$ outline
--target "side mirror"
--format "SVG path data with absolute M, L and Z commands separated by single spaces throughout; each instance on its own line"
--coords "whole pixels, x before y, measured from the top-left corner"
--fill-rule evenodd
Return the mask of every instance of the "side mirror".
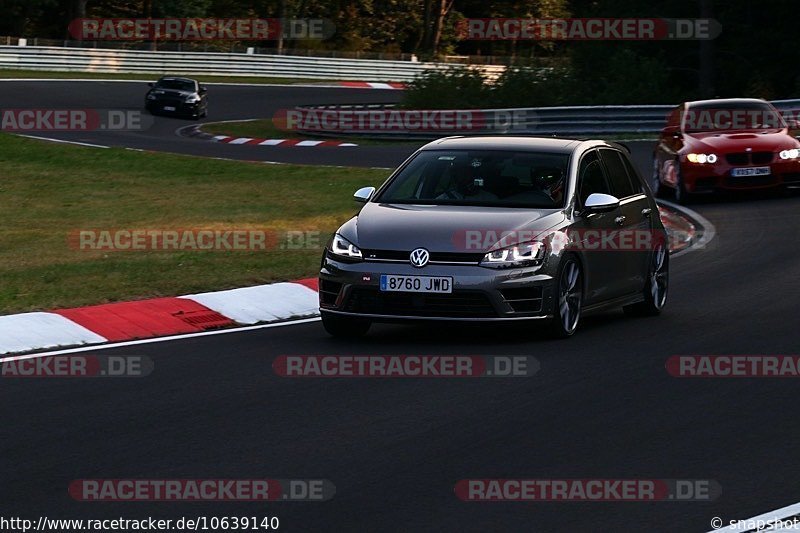
M 794 118 L 787 118 L 786 121 L 789 130 L 795 130 L 800 129 L 800 121 Z
M 674 139 L 681 139 L 682 135 L 679 127 L 675 126 L 666 126 L 661 131 L 662 136 L 666 137 L 670 137 Z
M 203 94 L 207 93 L 207 88 L 204 86 L 200 86 L 199 89 L 199 94 Z
M 154 82 L 150 82 L 149 81 L 148 86 L 153 87 L 155 86 Z
M 602 193 L 594 193 L 589 195 L 585 203 L 583 213 L 586 214 L 610 212 L 620 206 L 620 200 L 614 196 Z
M 354 193 L 353 197 L 357 202 L 366 203 L 371 198 L 375 191 L 375 187 L 364 187 L 359 189 Z

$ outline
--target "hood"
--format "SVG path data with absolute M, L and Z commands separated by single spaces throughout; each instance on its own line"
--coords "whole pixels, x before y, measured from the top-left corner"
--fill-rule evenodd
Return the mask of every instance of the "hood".
M 687 151 L 707 150 L 719 153 L 745 152 L 748 148 L 755 152 L 764 151 L 776 152 L 781 150 L 798 147 L 800 143 L 788 134 L 785 130 L 769 130 L 765 133 L 757 132 L 743 132 L 727 133 L 713 132 L 689 134 L 685 135 Z
M 487 252 L 506 232 L 516 232 L 503 245 L 514 244 L 516 240 L 526 241 L 562 222 L 565 218 L 563 210 L 459 206 L 388 204 L 367 203 L 358 216 L 343 226 L 342 233 L 345 238 L 353 238 L 361 249 L 409 251 L 420 246 L 434 252 Z

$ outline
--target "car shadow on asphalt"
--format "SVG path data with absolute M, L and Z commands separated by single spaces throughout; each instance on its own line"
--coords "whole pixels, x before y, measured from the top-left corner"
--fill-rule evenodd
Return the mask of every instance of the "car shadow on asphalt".
M 459 345 L 492 346 L 504 345 L 511 346 L 518 344 L 571 342 L 572 339 L 554 339 L 548 336 L 544 322 L 531 320 L 510 323 L 490 322 L 424 322 L 404 324 L 374 324 L 368 335 L 355 341 L 359 347 L 378 346 L 401 346 L 406 348 L 415 346 L 438 347 Z M 649 319 L 630 318 L 619 309 L 605 312 L 582 318 L 580 326 L 574 337 L 576 339 L 594 330 L 616 327 L 626 322 L 636 322 Z M 328 337 L 330 344 L 353 347 L 354 341 Z

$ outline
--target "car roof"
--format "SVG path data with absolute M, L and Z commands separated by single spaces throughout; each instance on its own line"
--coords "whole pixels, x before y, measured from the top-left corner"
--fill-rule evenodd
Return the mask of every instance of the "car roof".
M 730 98 L 726 99 L 715 99 L 692 101 L 686 102 L 685 105 L 689 108 L 697 106 L 723 106 L 740 104 L 755 103 L 763 104 L 767 102 L 765 100 L 753 98 Z
M 197 83 L 196 80 L 189 78 L 184 77 L 168 76 L 164 76 L 160 78 L 159 77 L 159 81 L 166 80 L 182 81 L 186 81 L 190 82 Z
M 448 137 L 434 141 L 424 146 L 422 150 L 462 149 L 471 150 L 487 150 L 510 149 L 528 151 L 541 151 L 563 153 L 571 153 L 581 141 L 573 139 L 494 135 L 496 136 L 470 136 Z

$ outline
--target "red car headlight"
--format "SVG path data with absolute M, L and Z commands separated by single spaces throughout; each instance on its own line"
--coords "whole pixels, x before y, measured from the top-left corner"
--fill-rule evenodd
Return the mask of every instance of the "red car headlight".
M 692 163 L 705 164 L 707 163 L 712 164 L 716 163 L 718 159 L 717 155 L 713 153 L 706 154 L 702 153 L 688 153 L 687 156 L 687 160 Z

